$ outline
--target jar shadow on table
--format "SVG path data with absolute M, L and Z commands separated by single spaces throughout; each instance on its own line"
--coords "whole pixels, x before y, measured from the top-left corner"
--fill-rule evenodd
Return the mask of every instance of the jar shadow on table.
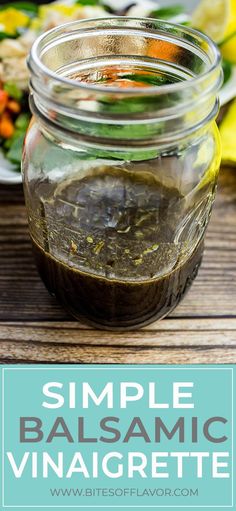
M 218 110 L 217 94 L 222 78 L 219 53 L 214 44 L 206 37 L 190 29 L 155 20 L 138 20 L 115 18 L 72 23 L 42 36 L 34 45 L 29 62 L 32 88 L 31 107 L 34 117 L 26 139 L 23 162 L 25 195 L 31 236 L 39 272 L 48 289 L 73 316 L 97 327 L 120 330 L 140 327 L 165 316 L 176 307 L 196 276 L 202 258 L 204 238 L 215 194 L 220 158 L 219 137 L 215 121 Z

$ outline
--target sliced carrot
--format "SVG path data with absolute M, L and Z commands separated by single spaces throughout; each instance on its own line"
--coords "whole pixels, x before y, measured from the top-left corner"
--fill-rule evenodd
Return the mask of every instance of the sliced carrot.
M 11 119 L 9 114 L 6 112 L 4 112 L 1 117 L 0 122 L 0 136 L 4 138 L 5 139 L 11 138 L 13 135 L 15 130 L 14 125 Z
M 1 115 L 4 111 L 6 107 L 8 100 L 9 97 L 7 92 L 3 90 L 0 90 L 0 113 Z
M 157 58 L 163 59 L 163 60 L 171 62 L 178 62 L 178 57 L 180 50 L 180 48 L 175 44 L 173 44 L 167 41 L 158 40 L 151 40 L 148 45 L 147 56 Z
M 12 113 L 16 114 L 20 113 L 21 109 L 21 107 L 19 103 L 17 101 L 13 100 L 9 100 L 7 104 L 7 109 L 11 111 Z

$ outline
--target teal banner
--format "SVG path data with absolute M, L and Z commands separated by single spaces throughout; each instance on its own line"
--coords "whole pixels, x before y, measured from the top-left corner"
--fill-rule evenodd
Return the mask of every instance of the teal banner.
M 136 366 L 132 365 L 78 366 L 1 366 L 1 455 L 2 459 L 1 482 L 1 509 L 7 508 L 40 509 L 48 511 L 53 508 L 62 509 L 118 509 L 126 511 L 132 508 L 141 510 L 156 509 L 216 509 L 236 508 L 234 497 L 235 481 L 233 472 L 234 468 L 234 376 L 236 366 Z

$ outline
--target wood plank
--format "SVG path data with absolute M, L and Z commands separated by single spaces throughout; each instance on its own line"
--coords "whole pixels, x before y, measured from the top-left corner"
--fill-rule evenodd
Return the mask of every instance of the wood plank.
M 207 349 L 211 347 L 220 346 L 236 347 L 236 330 L 224 332 L 220 331 L 202 332 L 199 335 L 199 331 L 183 332 L 167 332 L 163 331 L 143 336 L 134 333 L 116 334 L 116 337 L 110 335 L 106 332 L 102 332 L 100 336 L 92 331 L 84 330 L 83 335 L 77 331 L 75 335 L 71 336 L 68 332 L 63 332 L 59 334 L 55 331 L 51 332 L 51 335 L 45 334 L 45 331 L 38 328 L 38 335 L 43 334 L 45 337 L 35 339 L 36 336 L 25 330 L 22 331 L 23 336 L 19 336 L 19 331 L 13 331 L 8 335 L 1 336 L 1 341 L 10 342 L 21 343 L 22 339 L 27 342 L 37 341 L 37 343 L 58 344 L 67 344 L 70 350 L 72 345 L 87 346 L 92 346 L 99 347 L 102 351 L 105 346 L 115 346 L 122 347 L 127 346 L 133 348 L 133 346 L 138 347 L 153 347 L 157 348 L 178 347 L 204 347 Z
M 0 185 L 0 204 L 11 204 L 9 205 L 16 204 L 22 204 L 24 203 L 24 199 L 23 194 L 22 185 L 9 185 L 11 186 L 4 185 Z
M 232 330 L 236 329 L 236 318 L 232 318 L 228 317 L 224 318 L 192 318 L 191 322 L 188 318 L 177 319 L 170 316 L 162 321 L 157 321 L 142 328 L 136 330 L 142 334 L 148 331 L 154 332 L 161 331 L 172 331 L 177 332 L 181 330 L 190 331 L 196 330 L 203 331 L 220 330 L 218 331 Z M 1 324 L 0 334 L 1 336 L 2 328 L 29 328 L 34 331 L 41 327 L 46 330 L 51 330 L 60 331 L 64 329 L 69 331 L 76 330 L 74 331 L 83 330 L 92 330 L 96 333 L 101 331 L 95 330 L 89 326 L 77 321 L 70 317 L 70 321 L 46 321 L 42 322 L 38 321 L 26 322 L 20 320 L 11 322 L 12 321 L 6 321 Z M 117 336 L 116 331 L 112 335 Z
M 86 346 L 69 346 L 71 347 L 56 344 L 48 346 L 48 344 L 32 344 L 27 342 L 19 344 L 13 342 L 10 344 L 2 340 L 0 344 L 0 357 L 7 361 L 35 362 L 36 363 L 75 363 L 98 364 L 116 363 L 117 364 L 139 364 L 143 363 L 150 364 L 214 364 L 218 363 L 223 364 L 230 364 L 236 363 L 236 348 L 219 347 L 189 348 L 158 348 L 134 347 L 132 348 L 123 346 L 122 348 L 108 346 L 104 347 Z
M 34 322 L 30 323 L 10 323 L 1 325 L 0 332 L 0 341 L 21 343 L 25 341 L 44 344 L 48 343 L 69 344 L 67 345 L 77 344 L 81 346 L 100 346 L 102 350 L 104 346 L 121 346 L 170 347 L 205 346 L 206 348 L 212 346 L 227 346 L 236 347 L 236 319 L 223 319 L 219 320 L 205 319 L 188 321 L 190 320 L 169 319 L 150 325 L 141 330 L 129 332 L 109 332 L 94 330 L 80 323 L 72 322 L 48 322 L 43 324 Z

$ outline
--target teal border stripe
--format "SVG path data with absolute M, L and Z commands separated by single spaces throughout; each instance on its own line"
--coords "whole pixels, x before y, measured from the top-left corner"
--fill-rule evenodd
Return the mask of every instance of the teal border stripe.
M 230 509 L 234 508 L 234 368 L 232 367 L 214 366 L 216 367 L 200 366 L 161 366 L 141 366 L 137 365 L 133 366 L 125 365 L 114 366 L 94 365 L 73 367 L 75 366 L 52 366 L 35 366 L 30 367 L 26 366 L 22 367 L 1 367 L 2 375 L 2 471 L 1 478 L 2 500 L 2 509 L 8 508 L 15 509 L 19 508 L 24 509 L 42 509 L 57 508 L 66 509 L 70 508 L 79 509 L 102 509 L 106 508 L 113 509 L 139 509 L 158 509 L 162 508 L 171 509 L 183 508 L 190 509 L 194 508 L 199 509 L 217 508 L 222 509 Z M 124 371 L 126 368 L 130 371 L 140 371 L 144 370 L 153 371 L 171 371 L 175 370 L 184 371 L 231 371 L 231 385 L 232 427 L 232 504 L 227 506 L 206 505 L 200 506 L 187 506 L 183 505 L 179 506 L 159 505 L 161 506 L 145 505 L 140 506 L 136 505 L 132 506 L 127 505 L 123 506 L 99 505 L 90 506 L 82 505 L 83 506 L 68 505 L 64 506 L 60 505 L 50 506 L 52 505 L 42 506 L 29 505 L 13 506 L 5 505 L 4 498 L 4 475 L 5 469 L 4 430 L 5 426 L 4 422 L 5 400 L 4 375 L 8 371 L 45 371 L 49 372 L 54 371 L 94 371 L 108 371 L 112 370 Z

